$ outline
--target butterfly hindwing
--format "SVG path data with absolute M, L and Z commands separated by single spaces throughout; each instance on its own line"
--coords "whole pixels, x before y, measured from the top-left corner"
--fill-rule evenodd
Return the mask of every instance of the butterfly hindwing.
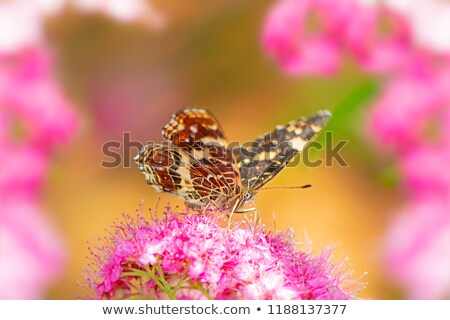
M 148 184 L 153 186 L 159 191 L 165 191 L 183 197 L 187 203 L 193 206 L 201 207 L 211 201 L 219 200 L 229 192 L 229 186 L 206 167 L 201 164 L 189 154 L 182 149 L 170 142 L 160 144 L 150 144 L 143 148 L 135 159 L 141 172 L 145 175 Z
M 293 158 L 297 154 L 302 151 L 306 144 L 313 139 L 323 129 L 331 115 L 328 111 L 320 111 L 315 115 L 307 119 L 302 117 L 300 120 L 290 122 L 285 126 L 278 126 L 272 131 L 259 137 L 249 145 L 233 149 L 233 153 L 237 161 L 240 172 L 242 184 L 245 192 L 255 193 L 263 186 L 279 173 Z

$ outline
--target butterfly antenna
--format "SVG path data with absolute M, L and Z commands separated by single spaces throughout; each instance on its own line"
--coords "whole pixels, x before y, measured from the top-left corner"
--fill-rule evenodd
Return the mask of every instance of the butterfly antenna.
M 312 185 L 310 184 L 305 184 L 307 185 L 296 186 L 280 187 L 268 187 L 260 189 L 261 190 L 278 189 L 303 189 L 312 187 Z

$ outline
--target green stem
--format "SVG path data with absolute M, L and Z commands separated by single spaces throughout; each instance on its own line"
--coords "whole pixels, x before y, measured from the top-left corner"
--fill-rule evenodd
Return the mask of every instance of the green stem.
M 187 265 L 178 279 L 176 285 L 171 285 L 170 280 L 168 282 L 164 274 L 160 263 L 145 267 L 145 271 L 138 269 L 134 269 L 130 271 L 122 273 L 125 276 L 130 276 L 142 278 L 149 278 L 154 281 L 158 288 L 162 290 L 166 294 L 170 300 L 174 300 L 179 289 L 185 289 L 198 290 L 204 294 L 207 299 L 212 300 L 212 298 L 207 290 L 203 286 L 199 281 L 195 281 L 192 286 L 186 285 L 191 280 L 191 276 L 187 276 L 188 272 L 189 266 Z M 132 285 L 132 286 L 136 291 L 141 292 L 136 286 Z M 156 292 L 149 296 L 151 298 L 155 298 Z M 167 275 L 168 278 L 175 277 L 177 275 Z M 144 297 L 144 292 L 142 292 L 140 297 Z
M 153 266 L 155 267 L 159 277 L 158 278 L 164 289 L 162 288 L 168 295 L 170 300 L 174 300 L 175 296 L 175 294 L 172 290 L 171 284 L 167 282 L 164 276 L 164 274 L 160 264 L 160 262 Z
M 182 286 L 178 289 L 183 289 L 198 290 L 202 292 L 208 300 L 212 300 L 212 298 L 209 293 L 202 285 L 202 284 L 197 281 L 194 284 L 194 286 Z

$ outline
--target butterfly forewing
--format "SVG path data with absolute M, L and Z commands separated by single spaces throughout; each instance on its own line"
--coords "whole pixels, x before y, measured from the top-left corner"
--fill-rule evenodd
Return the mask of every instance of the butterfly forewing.
M 305 146 L 310 141 L 315 138 L 320 131 L 324 128 L 331 115 L 328 111 L 321 111 L 309 119 L 303 118 L 299 120 L 290 122 L 285 126 L 277 126 L 273 131 L 261 136 L 248 145 L 233 149 L 233 153 L 237 161 L 240 172 L 242 184 L 245 192 L 255 193 L 268 182 L 286 166 Z
M 181 149 L 193 158 L 190 170 L 194 170 L 201 173 L 202 178 L 197 179 L 193 183 L 194 189 L 201 191 L 207 189 L 216 189 L 216 193 L 213 198 L 220 192 L 223 199 L 227 199 L 231 196 L 239 195 L 242 189 L 239 170 L 231 152 L 228 148 L 226 138 L 220 125 L 216 119 L 210 113 L 203 109 L 195 108 L 189 108 L 177 112 L 163 129 L 163 136 Z M 210 199 L 206 196 L 204 201 L 215 200 Z

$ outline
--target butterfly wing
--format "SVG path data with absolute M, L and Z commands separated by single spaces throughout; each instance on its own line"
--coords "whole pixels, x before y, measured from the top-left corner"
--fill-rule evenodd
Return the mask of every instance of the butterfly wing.
M 187 203 L 193 207 L 201 207 L 211 201 L 219 201 L 228 190 L 229 186 L 212 173 L 209 169 L 200 163 L 184 150 L 170 142 L 160 144 L 155 144 L 151 143 L 143 148 L 135 159 L 141 172 L 145 175 L 147 182 L 158 190 L 168 192 L 184 198 Z
M 170 121 L 163 129 L 163 136 L 185 152 L 189 157 L 191 164 L 191 170 L 207 173 L 206 178 L 201 175 L 194 187 L 201 188 L 215 189 L 222 193 L 221 199 L 228 199 L 241 193 L 242 187 L 240 177 L 240 173 L 232 153 L 228 148 L 226 138 L 220 125 L 213 115 L 204 109 L 196 108 L 188 108 L 175 113 Z M 208 201 L 208 196 L 205 194 L 205 200 Z
M 251 145 L 233 149 L 233 153 L 238 163 L 244 192 L 254 194 L 262 187 L 273 178 L 293 159 L 295 155 L 302 151 L 306 144 L 315 138 L 320 131 L 324 128 L 331 115 L 328 111 L 321 111 L 308 119 L 302 118 L 296 121 L 291 121 L 285 126 L 277 126 L 273 131 L 261 136 L 251 143 Z

